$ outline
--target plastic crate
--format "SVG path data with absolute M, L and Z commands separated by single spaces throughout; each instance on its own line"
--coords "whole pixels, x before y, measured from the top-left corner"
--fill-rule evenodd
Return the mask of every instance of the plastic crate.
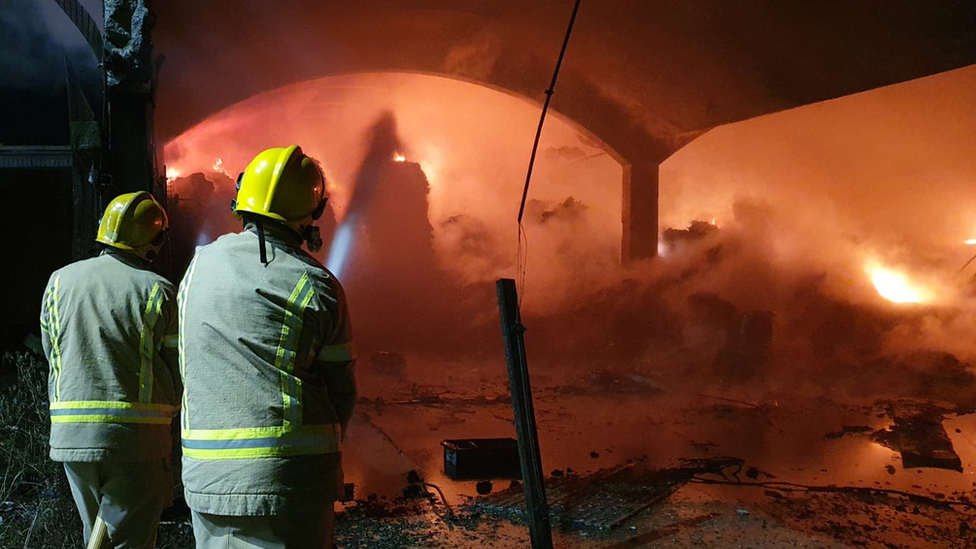
M 444 449 L 444 473 L 450 478 L 456 480 L 487 479 L 521 479 L 521 472 L 517 441 L 512 438 L 485 438 L 483 439 L 459 439 L 445 440 L 440 443 Z

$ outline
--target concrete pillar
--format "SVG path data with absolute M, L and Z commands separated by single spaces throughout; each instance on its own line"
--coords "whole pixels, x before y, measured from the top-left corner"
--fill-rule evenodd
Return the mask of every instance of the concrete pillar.
M 624 264 L 637 260 L 653 258 L 657 256 L 658 235 L 659 163 L 633 163 L 623 168 L 622 225 L 622 260 Z

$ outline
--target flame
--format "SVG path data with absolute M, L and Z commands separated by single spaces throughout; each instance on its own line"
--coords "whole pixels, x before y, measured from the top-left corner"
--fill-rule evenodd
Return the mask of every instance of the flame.
M 928 293 L 922 288 L 911 282 L 905 273 L 884 267 L 877 264 L 872 264 L 864 268 L 870 277 L 875 288 L 881 296 L 895 303 L 920 303 L 929 299 Z
M 214 172 L 221 173 L 225 175 L 230 175 L 226 171 L 223 166 L 223 162 L 221 158 L 217 157 L 212 167 Z
M 175 168 L 167 166 L 165 169 L 165 176 L 167 183 L 171 183 L 181 176 L 181 174 L 179 170 Z
M 972 239 L 969 239 L 964 242 L 967 245 L 976 245 L 976 238 Z
M 395 153 L 393 159 L 394 161 L 399 162 L 405 162 L 406 159 L 405 156 L 400 153 Z

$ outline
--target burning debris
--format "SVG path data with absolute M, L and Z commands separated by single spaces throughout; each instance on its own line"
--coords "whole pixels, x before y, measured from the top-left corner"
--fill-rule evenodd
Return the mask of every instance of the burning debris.
M 902 466 L 907 469 L 924 467 L 948 469 L 963 472 L 962 464 L 943 426 L 944 414 L 952 412 L 931 402 L 900 400 L 889 403 L 885 409 L 895 424 L 891 427 L 874 433 L 873 438 L 882 444 L 901 453 Z
M 662 243 L 667 252 L 678 251 L 687 246 L 691 246 L 701 242 L 705 241 L 719 230 L 718 226 L 714 222 L 692 221 L 690 225 L 685 229 L 679 229 L 669 228 L 664 230 L 662 234 Z

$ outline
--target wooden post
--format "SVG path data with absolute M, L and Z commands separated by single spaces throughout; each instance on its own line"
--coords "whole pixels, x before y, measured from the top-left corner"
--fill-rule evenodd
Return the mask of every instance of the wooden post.
M 545 493 L 537 432 L 523 337 L 525 329 L 521 323 L 515 281 L 511 279 L 498 279 L 496 284 L 501 324 L 509 375 L 522 475 L 532 549 L 552 549 L 552 542 L 548 508 Z

